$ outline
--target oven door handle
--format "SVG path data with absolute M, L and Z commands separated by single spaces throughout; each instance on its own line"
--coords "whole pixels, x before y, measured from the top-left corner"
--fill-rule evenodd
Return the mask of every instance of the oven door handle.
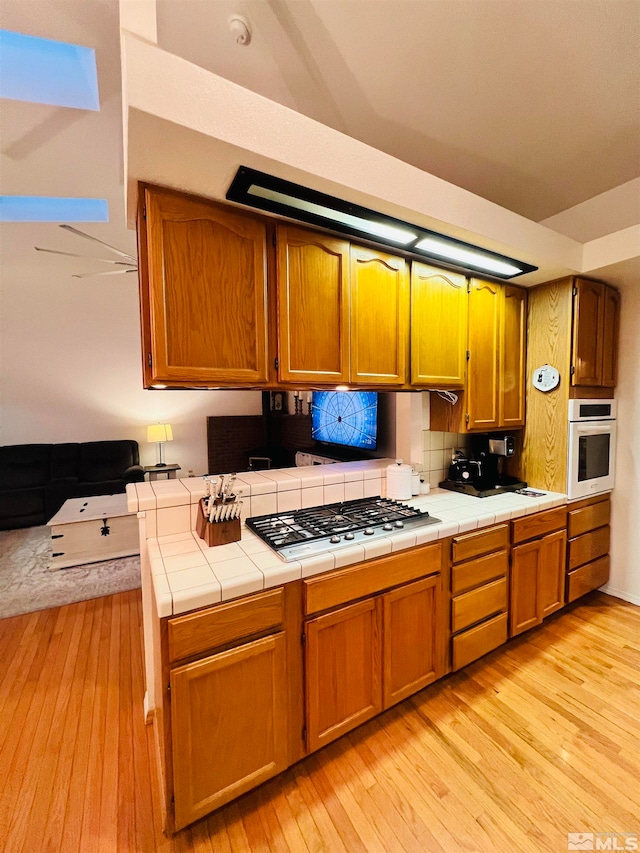
M 587 424 L 580 423 L 574 424 L 577 433 L 580 434 L 592 435 L 610 433 L 615 429 L 615 421 L 608 421 L 605 423 L 591 423 Z

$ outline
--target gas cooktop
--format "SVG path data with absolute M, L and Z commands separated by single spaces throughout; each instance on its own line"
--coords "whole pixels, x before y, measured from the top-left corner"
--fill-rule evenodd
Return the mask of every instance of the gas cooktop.
M 252 517 L 247 519 L 246 525 L 281 556 L 288 561 L 316 555 L 343 547 L 382 537 L 405 530 L 409 530 L 441 521 L 426 512 L 393 500 L 380 497 L 372 497 L 287 512 Z

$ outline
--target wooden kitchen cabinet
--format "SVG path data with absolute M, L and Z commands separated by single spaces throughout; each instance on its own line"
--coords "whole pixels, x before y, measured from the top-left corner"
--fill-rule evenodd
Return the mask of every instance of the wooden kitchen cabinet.
M 278 633 L 173 669 L 170 674 L 175 822 L 176 830 L 183 827 L 282 771 L 287 765 L 287 687 L 285 641 L 283 633 Z
M 462 388 L 465 383 L 468 317 L 467 279 L 464 275 L 438 269 L 417 261 L 411 261 L 411 385 L 432 388 Z
M 438 618 L 438 598 L 439 576 L 431 577 L 406 585 L 385 594 L 382 598 L 383 618 L 383 707 L 387 708 L 421 689 L 444 675 L 444 663 L 441 652 L 442 627 Z
M 512 523 L 514 545 L 511 554 L 510 625 L 510 636 L 515 636 L 542 622 L 544 618 L 563 607 L 565 602 L 566 528 L 566 506 L 519 519 Z
M 610 535 L 609 521 L 610 517 L 610 498 L 607 494 L 585 499 L 571 505 L 568 515 L 568 528 L 569 538 L 567 552 L 566 598 L 567 602 L 573 601 L 590 591 L 603 585 L 609 580 L 610 561 L 609 557 Z
M 401 385 L 407 381 L 408 347 L 409 341 L 409 274 L 406 259 L 375 250 L 352 246 L 350 252 L 350 382 L 354 384 Z
M 381 655 L 381 601 L 378 596 L 310 620 L 306 624 L 306 643 L 307 744 L 310 751 L 316 750 L 376 715 L 382 710 Z
M 525 385 L 524 381 L 526 338 L 526 293 L 522 288 L 471 279 L 468 288 L 467 372 L 463 392 L 453 406 L 436 394 L 431 394 L 431 429 L 450 432 L 487 431 L 518 427 L 524 424 Z
M 485 431 L 498 428 L 500 424 L 500 381 L 499 370 L 500 364 L 501 322 L 503 290 L 501 285 L 472 278 L 470 285 L 469 296 L 468 375 L 466 389 L 466 428 L 470 430 L 478 429 Z
M 572 360 L 572 386 L 615 387 L 617 376 L 617 348 L 619 313 L 619 292 L 600 282 L 577 278 L 574 287 L 574 314 Z
M 526 289 L 505 284 L 503 288 L 503 309 L 500 354 L 500 390 L 499 419 L 501 427 L 508 429 L 525 425 L 525 385 L 526 351 L 527 299 Z
M 267 268 L 266 227 L 261 219 L 209 201 L 150 186 L 141 186 L 139 225 L 139 268 L 144 384 L 199 385 L 259 385 L 267 382 Z
M 287 225 L 278 224 L 276 237 L 277 259 L 278 375 L 280 382 L 297 384 L 348 383 L 350 374 L 349 347 L 350 326 L 349 317 L 349 278 L 350 244 L 344 240 Z
M 567 491 L 568 428 L 568 405 L 571 398 L 610 398 L 616 382 L 620 296 L 616 289 L 602 283 L 574 277 L 566 277 L 528 290 L 527 353 L 527 415 L 521 460 L 521 477 L 535 487 L 563 493 Z M 556 388 L 544 394 L 532 387 L 534 372 L 546 363 L 553 366 L 559 371 L 560 381 Z
M 452 567 L 451 572 L 451 669 L 456 671 L 506 642 L 508 601 L 507 582 L 509 563 L 509 524 L 500 524 L 484 530 L 460 535 L 453 537 L 451 544 Z
M 314 751 L 445 674 L 446 661 L 441 543 L 436 543 L 370 561 L 303 581 L 305 615 L 334 608 L 305 622 L 307 743 L 309 751 Z

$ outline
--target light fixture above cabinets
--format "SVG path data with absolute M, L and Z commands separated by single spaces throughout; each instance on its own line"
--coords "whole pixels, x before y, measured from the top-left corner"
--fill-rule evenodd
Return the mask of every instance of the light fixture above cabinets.
M 534 271 L 537 267 L 394 218 L 372 210 L 241 165 L 226 195 L 227 200 L 349 235 L 369 239 L 407 251 L 419 256 L 447 263 L 463 269 L 486 274 L 503 279 L 509 279 Z

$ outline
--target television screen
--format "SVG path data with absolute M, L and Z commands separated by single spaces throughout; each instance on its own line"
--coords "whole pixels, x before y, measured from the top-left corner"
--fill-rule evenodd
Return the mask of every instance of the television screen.
M 375 451 L 377 445 L 377 420 L 378 392 L 334 391 L 314 391 L 312 398 L 312 438 L 318 441 Z

